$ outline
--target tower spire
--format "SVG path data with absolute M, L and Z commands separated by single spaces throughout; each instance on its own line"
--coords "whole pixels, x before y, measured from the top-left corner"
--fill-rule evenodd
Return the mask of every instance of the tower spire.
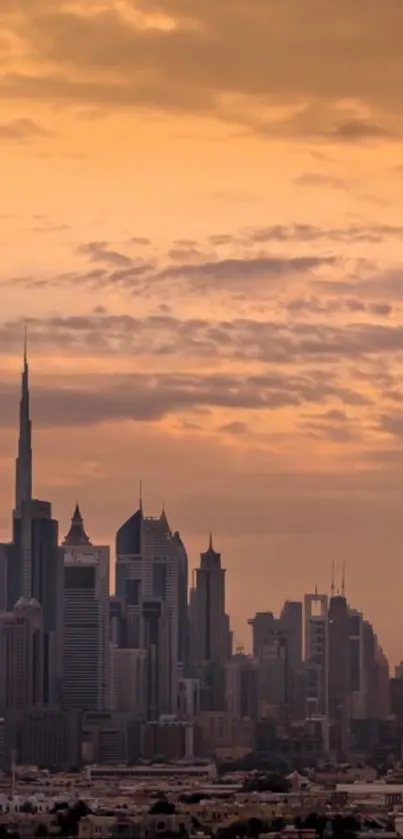
M 331 580 L 331 596 L 333 599 L 335 592 L 335 564 L 334 559 L 332 563 Z
M 17 513 L 21 513 L 23 501 L 31 500 L 32 496 L 32 451 L 31 430 L 30 407 L 29 378 L 27 329 L 25 327 L 24 336 L 23 371 L 22 369 L 19 427 L 18 454 L 16 460 L 16 464 L 15 509 Z
M 142 479 L 140 479 L 139 484 L 139 509 L 141 514 L 143 514 L 143 484 Z
M 28 366 L 28 335 L 27 326 L 25 326 L 24 331 L 24 357 L 23 355 L 24 361 L 24 368 L 25 370 Z
M 342 572 L 341 589 L 341 593 L 342 597 L 345 597 L 345 563 L 343 560 Z

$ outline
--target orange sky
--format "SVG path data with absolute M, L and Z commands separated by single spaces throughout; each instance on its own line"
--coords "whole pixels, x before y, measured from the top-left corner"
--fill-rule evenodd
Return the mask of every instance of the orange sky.
M 349 599 L 372 620 L 392 661 L 403 659 L 401 596 L 403 577 L 403 384 L 403 227 L 400 202 L 403 186 L 401 0 L 224 0 L 14 0 L 1 0 L 0 39 L 0 351 L 0 538 L 9 538 L 23 323 L 29 324 L 36 495 L 52 499 L 63 535 L 74 503 L 79 498 L 92 539 L 113 544 L 115 530 L 136 505 L 139 479 L 143 479 L 146 511 L 155 515 L 164 501 L 172 527 L 181 529 L 194 567 L 211 528 L 228 570 L 228 603 L 238 641 L 250 643 L 245 619 L 257 610 L 278 610 L 284 598 L 300 598 L 307 589 L 329 589 L 331 563 L 345 564 Z

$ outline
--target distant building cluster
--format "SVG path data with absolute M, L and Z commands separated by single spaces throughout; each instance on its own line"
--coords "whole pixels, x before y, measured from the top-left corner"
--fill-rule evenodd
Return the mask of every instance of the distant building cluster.
M 141 759 L 217 758 L 235 760 L 253 752 L 296 765 L 331 754 L 341 758 L 350 754 L 393 753 L 401 749 L 403 712 L 403 667 L 390 681 L 388 663 L 371 624 L 347 602 L 343 582 L 339 593 L 332 582 L 331 594 L 307 593 L 301 602 L 286 601 L 279 617 L 269 612 L 258 613 L 249 621 L 252 631 L 252 655 L 235 649 L 225 603 L 226 574 L 211 535 L 189 588 L 187 553 L 179 533 L 171 528 L 164 511 L 156 518 L 145 515 L 140 497 L 139 507 L 116 533 L 115 595 L 109 594 L 110 547 L 92 544 L 77 503 L 67 536 L 61 541 L 50 503 L 32 498 L 32 452 L 28 361 L 25 347 L 22 383 L 12 542 L 0 546 L 0 769 L 15 763 L 65 770 L 87 764 L 129 764 Z

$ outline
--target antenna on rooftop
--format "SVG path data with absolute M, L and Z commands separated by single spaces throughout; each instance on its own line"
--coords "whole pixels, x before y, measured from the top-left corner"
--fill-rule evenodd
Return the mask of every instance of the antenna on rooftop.
M 345 563 L 343 560 L 342 572 L 341 591 L 342 598 L 343 597 L 345 597 Z

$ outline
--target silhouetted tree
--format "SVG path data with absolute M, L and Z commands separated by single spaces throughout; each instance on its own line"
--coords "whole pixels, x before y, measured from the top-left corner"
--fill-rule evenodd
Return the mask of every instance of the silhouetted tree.
M 60 829 L 60 835 L 64 837 L 75 837 L 78 833 L 78 825 L 81 819 L 90 813 L 90 811 L 86 804 L 81 799 L 70 808 L 59 813 L 58 818 L 58 825 Z
M 271 773 L 262 774 L 246 779 L 243 786 L 243 790 L 249 792 L 269 792 L 282 794 L 290 791 L 291 783 L 285 775 L 273 772 Z
M 165 797 L 161 797 L 150 807 L 149 812 L 150 815 L 172 815 L 176 813 L 175 805 L 171 802 Z
M 251 817 L 247 823 L 247 833 L 250 839 L 259 839 L 260 834 L 264 831 L 264 825 L 261 819 L 255 817 Z
M 242 839 L 248 835 L 248 829 L 247 822 L 241 820 L 237 820 L 226 827 L 218 829 L 216 835 L 216 839 Z

